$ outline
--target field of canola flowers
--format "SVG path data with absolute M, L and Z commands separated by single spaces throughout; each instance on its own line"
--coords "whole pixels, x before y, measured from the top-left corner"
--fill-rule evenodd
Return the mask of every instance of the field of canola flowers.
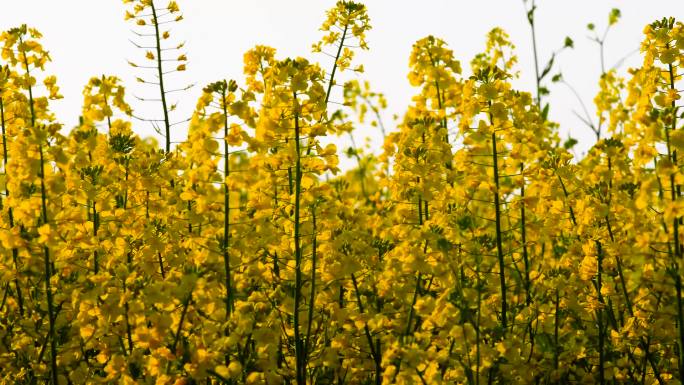
M 536 71 L 536 94 L 514 90 L 509 82 L 517 74 L 514 50 L 504 30 L 491 30 L 485 50 L 465 70 L 444 41 L 431 35 L 414 43 L 408 76 L 417 93 L 396 128 L 381 122 L 385 99 L 365 82 L 340 80 L 350 71 L 361 71 L 353 52 L 365 49 L 369 18 L 362 4 L 342 0 L 328 12 L 322 27 L 324 37 L 313 50 L 337 53 L 327 66 L 298 58 L 279 58 L 273 48 L 258 46 L 244 54 L 245 84 L 222 79 L 205 87 L 190 120 L 182 126 L 172 124 L 164 78 L 184 69 L 187 61 L 167 29 L 183 17 L 175 1 L 163 6 L 152 0 L 128 0 L 127 18 L 152 39 L 146 63 L 131 63 L 133 67 L 151 67 L 158 75 L 139 79 L 158 90 L 164 118 L 157 125 L 166 143 L 138 137 L 132 129 L 133 113 L 120 80 L 111 76 L 93 77 L 85 87 L 81 123 L 67 132 L 49 110 L 50 100 L 61 97 L 39 32 L 24 25 L 1 33 L 0 110 L 3 173 L 0 178 L 0 384 L 483 384 L 684 384 L 684 317 L 682 285 L 684 253 L 684 155 L 684 115 L 681 101 L 684 52 L 684 24 L 667 18 L 644 27 L 643 64 L 622 76 L 613 70 L 602 73 L 597 98 L 596 143 L 583 159 L 572 159 L 571 143 L 561 141 L 544 100 L 553 62 Z M 381 130 L 386 142 L 379 157 L 353 147 L 344 151 L 358 162 L 355 168 L 342 173 L 337 166 L 341 150 L 318 140 L 347 134 L 364 123 Z M 335 84 L 342 86 L 345 108 L 329 102 Z M 171 147 L 170 130 L 187 130 L 187 140 Z M 615 24 L 620 12 L 612 12 L 607 26 Z M 534 4 L 527 19 L 534 30 Z

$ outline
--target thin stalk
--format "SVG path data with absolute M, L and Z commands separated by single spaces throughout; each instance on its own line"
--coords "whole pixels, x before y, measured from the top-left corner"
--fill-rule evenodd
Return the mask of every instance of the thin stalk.
M 129 317 L 129 310 L 130 312 L 128 301 L 124 302 L 124 318 L 126 326 L 126 331 L 128 346 L 128 353 L 129 355 L 133 353 L 134 346 L 132 338 L 132 329 Z M 127 187 L 124 187 L 124 192 L 122 198 L 120 199 L 121 203 L 121 207 L 124 211 L 127 210 L 127 200 L 128 192 Z M 125 171 L 124 181 L 127 182 L 129 178 L 129 159 L 127 156 L 124 161 Z M 127 265 L 129 272 L 132 271 L 132 251 L 127 251 Z M 122 283 L 123 290 L 124 294 L 128 290 L 125 278 Z M 126 350 L 121 341 L 123 353 L 126 354 Z M 127 186 L 126 182 L 123 186 Z
M 158 259 L 158 263 L 160 267 L 160 273 L 162 277 L 162 279 L 165 279 L 165 271 L 162 257 L 161 252 L 157 252 Z M 149 209 L 150 197 L 150 192 L 146 190 L 146 218 L 149 223 L 150 219 L 150 213 Z
M 163 61 L 161 55 L 162 53 L 159 26 L 156 9 L 154 5 L 154 0 L 150 0 L 150 5 L 152 12 L 153 23 L 155 31 L 155 40 L 157 65 L 157 69 L 159 81 L 160 95 L 163 109 L 165 130 L 165 149 L 167 153 L 170 152 L 170 146 L 171 142 L 170 133 L 170 126 L 169 115 L 166 98 L 166 94 L 164 86 L 164 74 L 162 65 Z
M 442 92 L 439 85 L 439 79 L 436 77 L 434 81 L 434 85 L 435 87 L 438 105 L 438 109 L 441 111 L 443 107 Z M 441 128 L 446 130 L 447 124 L 446 114 L 445 117 L 441 118 L 439 122 Z M 436 69 L 436 64 L 432 56 L 428 50 L 429 58 L 432 66 Z M 447 132 L 444 139 L 445 143 L 449 144 L 448 132 Z M 440 72 L 435 72 L 438 73 Z
M 684 328 L 682 324 L 684 320 L 684 313 L 682 299 L 682 282 L 681 277 L 679 273 L 679 265 L 680 264 L 676 263 L 675 279 L 675 283 L 677 298 L 677 315 L 678 319 L 679 339 L 679 371 L 679 377 L 684 380 L 684 359 L 682 358 L 684 354 L 682 351 L 682 346 L 684 346 L 684 338 L 682 334 L 682 328 Z
M 6 123 L 4 109 L 4 101 L 0 96 L 0 119 L 2 131 L 3 153 L 3 162 L 5 173 L 7 172 L 8 156 L 7 142 L 6 127 Z M 15 286 L 17 293 L 17 298 L 20 314 L 22 317 L 24 314 L 23 297 L 20 286 L 18 277 L 19 273 L 18 256 L 18 249 L 15 247 L 12 248 L 12 257 L 16 272 L 15 281 Z M 12 206 L 8 207 L 8 220 L 10 229 L 14 228 L 14 219 Z M 5 199 L 9 198 L 10 192 L 6 182 L 5 189 Z
M 107 120 L 108 132 L 111 132 L 112 126 L 111 120 L 111 116 L 107 114 L 106 118 Z M 103 99 L 104 105 L 108 108 L 109 108 L 108 101 L 107 103 L 108 96 L 106 91 L 104 91 L 104 95 Z M 103 73 L 102 78 L 102 84 L 104 84 L 106 79 L 106 77 Z
M 423 221 L 423 214 L 422 210 L 423 208 L 422 203 L 422 199 L 419 195 L 417 205 L 418 209 L 418 213 L 419 225 L 422 225 Z M 418 181 L 420 180 L 419 178 Z
M 315 207 L 312 207 L 312 255 L 311 280 L 311 286 L 308 311 L 308 317 L 306 337 L 306 343 L 304 351 L 305 358 L 307 361 L 311 351 L 311 336 L 314 313 L 314 308 L 316 288 L 316 270 L 317 254 L 316 256 L 317 248 L 317 237 L 316 233 L 317 229 L 316 224 L 316 214 Z
M 480 349 L 480 335 L 481 313 L 482 297 L 481 288 L 480 265 L 480 259 L 478 256 L 476 263 L 476 272 L 477 294 L 477 322 L 475 327 L 476 341 L 476 379 L 475 384 L 479 385 L 480 381 L 481 354 Z
M 520 210 L 521 241 L 522 245 L 522 254 L 524 266 L 524 283 L 526 295 L 526 304 L 529 308 L 532 302 L 529 260 L 527 246 L 526 220 L 525 199 L 525 181 L 524 166 L 521 162 L 520 169 L 520 173 L 523 180 L 520 190 L 521 205 Z M 533 321 L 531 319 L 528 323 L 530 342 L 530 351 L 528 363 L 531 358 L 534 351 L 535 341 L 535 332 L 532 326 Z
M 645 385 L 646 371 L 646 364 L 644 361 L 643 369 L 641 375 L 641 381 L 640 381 L 642 385 Z M 648 343 L 645 348 L 645 354 L 644 359 L 645 361 L 649 353 L 650 345 L 650 341 L 649 339 Z
M 559 325 L 560 318 L 559 315 L 559 290 L 557 287 L 555 290 L 555 300 L 554 323 L 554 369 L 557 371 L 559 368 Z
M 520 170 L 523 181 L 520 189 L 521 207 L 520 211 L 521 219 L 521 231 L 522 253 L 523 260 L 524 264 L 525 274 L 525 278 L 526 302 L 528 306 L 532 303 L 531 290 L 531 285 L 529 271 L 529 263 L 527 246 L 526 233 L 526 215 L 524 199 L 525 197 L 525 188 L 524 167 L 521 163 Z
M 172 344 L 171 349 L 172 354 L 177 355 L 177 347 L 182 332 L 183 326 L 187 313 L 190 304 L 192 300 L 192 295 L 194 288 L 193 286 L 189 292 L 182 305 L 183 306 L 181 316 L 177 327 L 174 336 L 174 340 Z M 171 361 L 167 361 L 166 369 L 167 375 L 171 367 Z
M 653 356 L 647 353 L 647 357 L 651 366 L 657 381 L 661 385 L 665 384 L 663 380 L 657 367 L 657 364 Z M 569 198 L 569 194 L 565 185 L 560 175 L 556 173 L 558 179 L 562 189 L 566 202 Z M 572 205 L 568 205 L 571 222 L 573 226 L 577 226 L 577 222 Z M 629 351 L 628 355 L 633 364 L 637 365 L 636 364 L 634 357 Z M 646 344 L 643 339 L 640 342 L 642 348 Z M 663 221 L 663 226 L 667 233 L 667 225 Z M 613 328 L 617 331 L 619 331 L 617 325 L 613 325 Z M 558 348 L 558 341 L 556 338 L 556 348 Z M 580 239 L 579 234 L 577 238 L 578 242 Z M 667 135 L 667 129 L 666 131 L 666 137 Z M 661 194 L 662 197 L 662 191 Z
M 302 253 L 300 241 L 300 221 L 301 187 L 302 172 L 300 146 L 299 107 L 297 101 L 297 93 L 293 91 L 295 134 L 295 148 L 296 152 L 295 179 L 294 239 L 295 245 L 295 277 L 294 300 L 294 331 L 295 345 L 296 367 L 296 381 L 297 385 L 306 385 L 305 361 L 304 354 L 304 348 L 299 330 L 300 326 L 299 314 L 301 298 L 302 276 Z
M 627 289 L 622 266 L 622 262 L 620 256 L 616 255 L 616 259 L 618 275 L 620 282 L 622 292 L 625 299 L 626 304 L 628 312 L 630 316 L 634 316 L 632 304 Z M 611 223 L 607 215 L 605 219 L 606 221 L 607 229 L 609 233 L 610 238 L 613 243 L 615 242 L 614 234 L 613 233 Z
M 364 101 L 368 107 L 374 114 L 378 123 L 383 139 L 384 140 L 387 136 L 385 127 L 381 116 L 379 112 L 379 109 L 373 105 L 371 101 L 366 97 L 365 96 L 361 96 Z
M 9 294 L 10 288 L 10 284 L 8 283 L 6 283 L 4 289 L 2 300 L 0 302 L 0 312 L 1 312 L 6 302 L 6 300 Z
M 375 365 L 375 384 L 380 385 L 382 382 L 382 367 L 381 363 L 382 359 L 380 352 L 379 339 L 378 341 L 377 348 L 374 343 L 369 329 L 366 322 L 364 325 L 364 333 L 368 342 L 371 351 L 371 355 L 374 361 Z M 360 313 L 363 314 L 365 313 L 359 290 L 357 281 L 355 276 L 352 272 L 351 277 L 355 292 Z
M 52 275 L 52 266 L 49 247 L 46 244 L 43 248 L 44 252 L 45 284 L 48 306 L 49 330 L 50 335 L 51 367 L 51 375 L 53 385 L 58 385 L 56 357 L 57 355 L 56 346 L 55 318 L 51 284 L 50 279 Z M 47 212 L 45 180 L 44 167 L 44 157 L 42 144 L 39 145 L 40 167 L 41 191 L 41 202 L 42 206 L 41 213 L 43 224 L 48 224 L 48 219 Z
M 607 35 L 610 29 L 610 25 L 608 25 L 605 30 L 604 34 L 599 38 L 597 34 L 593 39 L 599 46 L 599 54 L 601 74 L 601 78 L 605 77 L 606 72 L 605 67 L 605 43 Z M 601 133 L 603 121 L 602 117 L 599 117 L 595 130 L 592 126 L 596 136 L 597 143 L 601 138 Z
M 569 199 L 569 195 L 566 187 L 565 184 L 560 176 L 560 175 L 557 174 L 558 179 L 565 197 L 566 201 Z M 571 221 L 572 225 L 577 227 L 577 223 L 574 211 L 572 205 L 568 205 Z M 579 241 L 579 236 L 578 239 Z
M 505 333 L 507 326 L 507 311 L 506 288 L 505 267 L 503 251 L 501 225 L 501 216 L 499 192 L 498 158 L 496 144 L 496 135 L 493 131 L 491 135 L 493 153 L 492 154 L 494 173 L 493 177 L 495 185 L 494 201 L 495 209 L 495 218 L 496 238 L 497 254 L 499 266 L 499 277 L 501 289 L 501 312 L 502 316 L 501 320 L 501 324 Z
M 131 354 L 133 353 L 133 349 L 134 347 L 132 337 L 132 329 L 129 317 L 129 307 L 128 302 L 124 302 L 124 308 L 125 312 L 124 315 L 126 326 L 126 331 L 128 346 L 128 353 Z M 123 288 L 124 293 L 128 290 L 124 279 Z M 128 256 L 130 260 L 130 253 L 129 251 Z M 125 355 L 126 351 L 127 350 L 123 349 Z
M 618 274 L 624 298 L 626 303 L 628 313 L 632 318 L 634 315 L 633 306 L 626 287 L 626 282 L 624 277 L 621 258 L 616 254 L 616 259 Z M 648 349 L 650 342 L 646 341 L 643 336 L 640 339 L 640 345 L 645 353 L 644 360 L 649 363 L 657 380 L 661 385 L 663 382 L 660 376 L 659 371 L 653 358 L 652 354 Z M 606 223 L 610 238 L 614 244 L 615 240 L 611 224 L 607 215 L 606 217 Z
M 93 200 L 92 210 L 93 220 L 93 233 L 95 238 L 97 239 L 99 223 L 98 218 L 98 213 L 96 208 L 96 204 Z M 98 254 L 96 249 L 93 253 L 94 273 L 98 274 L 99 271 L 99 267 Z
M 420 289 L 420 285 L 422 277 L 421 273 L 418 273 L 416 280 L 416 285 L 410 308 L 408 310 L 408 314 L 406 328 L 404 334 L 404 338 L 408 337 L 412 325 L 414 313 L 414 306 L 416 303 Z M 423 226 L 423 210 L 422 199 L 419 195 L 417 203 L 418 213 L 418 220 L 419 226 Z M 426 240 L 424 251 L 427 246 L 427 242 Z M 420 182 L 420 178 L 418 178 L 418 182 Z
M 341 38 L 338 46 L 330 76 L 328 80 L 328 84 L 324 101 L 325 106 L 327 107 L 334 83 L 334 78 L 337 70 L 339 57 L 340 58 L 345 39 L 348 31 L 348 24 L 345 24 Z M 307 150 L 306 155 L 310 154 L 313 146 L 308 146 Z
M 603 271 L 602 267 L 603 259 L 603 252 L 601 243 L 597 241 L 596 243 L 597 247 L 597 262 L 598 266 L 597 277 L 597 294 L 599 303 L 599 307 L 597 310 L 597 318 L 599 341 L 599 382 L 601 385 L 605 385 L 605 330 L 603 322 L 603 309 L 604 303 L 601 291 L 602 287 L 602 275 Z
M 351 145 L 353 151 L 353 155 L 357 161 L 358 173 L 360 181 L 361 192 L 365 199 L 367 203 L 371 203 L 368 195 L 365 181 L 366 171 L 366 167 L 362 163 L 362 159 L 358 153 L 358 149 L 356 145 L 354 137 L 351 131 L 347 133 L 350 139 Z
M 559 314 L 559 289 L 557 288 L 555 289 L 556 299 L 556 307 L 554 316 L 555 320 L 554 331 L 554 337 L 555 341 L 554 350 L 554 366 L 557 371 L 559 367 L 560 344 L 559 343 L 559 323 L 560 319 Z M 562 189 L 566 203 L 569 209 L 570 217 L 572 225 L 576 227 L 577 223 L 573 207 L 568 203 L 569 198 L 569 194 L 561 176 L 556 172 L 557 177 Z M 579 234 L 577 238 L 578 242 L 580 239 Z
M 337 62 L 340 57 L 348 29 L 348 24 L 345 24 L 335 58 L 335 62 L 334 62 L 326 93 L 325 102 L 326 106 L 328 102 L 331 94 L 331 93 L 334 82 L 334 79 L 338 65 Z
M 45 244 L 43 248 L 44 254 L 44 265 L 45 273 L 44 280 L 46 292 L 48 309 L 49 328 L 50 350 L 51 354 L 50 361 L 50 372 L 52 385 L 58 385 L 56 333 L 55 332 L 55 315 L 51 284 L 50 280 L 52 275 L 52 266 L 49 247 Z M 47 205 L 47 197 L 45 185 L 44 155 L 42 142 L 39 145 L 40 174 L 41 200 L 41 220 L 43 225 L 48 224 Z M 31 126 L 35 131 L 36 119 L 32 89 L 29 81 L 28 85 L 29 105 L 31 122 Z M 28 61 L 25 50 L 23 53 L 23 59 L 26 70 L 26 77 L 30 80 L 30 73 Z
M 536 102 L 537 106 L 541 109 L 541 80 L 539 72 L 538 53 L 537 46 L 536 31 L 534 19 L 534 14 L 536 10 L 536 6 L 534 0 L 531 5 L 531 9 L 528 12 L 528 20 L 531 30 L 532 39 L 533 55 L 535 71 L 536 91 Z
M 650 342 L 643 337 L 640 337 L 639 345 L 645 353 L 644 360 L 649 363 L 656 379 L 660 385 L 664 383 L 652 353 L 648 349 Z M 621 258 L 617 255 L 616 256 L 617 270 L 622 292 L 625 299 L 627 309 L 629 316 L 634 316 L 633 306 L 626 287 L 626 282 L 624 277 Z M 615 242 L 614 232 L 613 232 L 611 223 L 607 215 L 605 221 L 611 242 Z M 637 363 L 632 354 L 628 353 L 630 359 L 633 363 Z
M 229 144 L 227 139 L 229 132 L 226 95 L 225 88 L 222 92 L 222 105 L 224 120 L 224 181 L 223 185 L 224 195 L 224 235 L 222 245 L 222 249 L 225 273 L 226 300 L 226 313 L 229 319 L 233 308 L 233 294 L 231 282 L 231 271 L 229 250 L 230 248 L 230 192 L 227 180 L 230 174 L 229 149 Z M 227 328 L 225 333 L 228 333 Z
M 160 272 L 163 280 L 164 278 L 165 280 L 165 271 L 163 261 L 163 259 L 160 252 L 157 253 L 158 258 L 158 262 L 160 266 Z
M 679 382 L 684 383 L 684 310 L 682 307 L 682 282 L 679 265 L 682 258 L 682 251 L 679 242 L 679 217 L 675 217 L 672 222 L 674 227 L 672 234 L 674 237 L 674 253 L 676 258 L 675 267 L 675 285 L 677 293 L 677 311 L 679 338 L 678 345 L 679 357 Z M 677 105 L 673 99 L 670 107 L 672 108 L 672 127 L 665 129 L 667 140 L 667 146 L 668 154 L 670 151 L 670 137 L 669 132 L 677 130 Z M 674 173 L 670 177 L 670 184 L 672 191 L 672 202 L 676 201 L 679 196 L 679 186 L 675 187 L 674 178 Z M 675 79 L 674 70 L 671 62 L 668 66 L 668 72 L 670 79 L 670 90 L 675 90 Z M 677 149 L 672 152 L 672 163 L 677 165 Z
M 186 208 L 188 212 L 188 220 L 187 229 L 190 236 L 192 236 L 193 228 L 192 221 L 191 223 L 192 209 L 192 200 L 188 200 L 186 203 Z M 191 163 L 189 167 L 190 172 L 192 169 L 193 164 Z M 195 184 L 192 185 L 193 189 L 195 189 Z
M 406 328 L 404 332 L 404 338 L 408 337 L 410 333 L 413 318 L 414 314 L 414 307 L 417 301 L 418 296 L 420 288 L 420 284 L 422 277 L 421 273 L 419 273 L 416 278 L 416 287 L 412 298 L 412 302 L 409 311 L 409 315 L 408 313 Z
M 183 303 L 183 307 L 180 320 L 174 337 L 174 341 L 172 345 L 172 349 L 171 350 L 173 354 L 176 354 L 176 350 L 180 337 L 182 330 L 183 325 L 192 297 L 192 288 L 190 292 L 186 298 Z

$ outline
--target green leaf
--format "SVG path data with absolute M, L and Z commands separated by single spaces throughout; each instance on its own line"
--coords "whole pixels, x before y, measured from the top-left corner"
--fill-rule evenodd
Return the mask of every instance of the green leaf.
M 555 59 L 555 52 L 551 57 L 539 78 L 540 80 L 544 78 L 551 70 L 553 66 Z

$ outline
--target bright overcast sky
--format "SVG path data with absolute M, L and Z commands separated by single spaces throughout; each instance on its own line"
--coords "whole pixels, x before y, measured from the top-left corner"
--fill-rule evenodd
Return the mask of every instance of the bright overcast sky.
M 529 29 L 522 0 L 366 0 L 373 29 L 368 34 L 370 51 L 357 56 L 355 63 L 364 65 L 366 71 L 361 78 L 370 80 L 374 89 L 386 94 L 389 104 L 385 125 L 393 128 L 392 114 L 401 115 L 415 91 L 407 82 L 408 59 L 412 44 L 418 39 L 432 34 L 445 40 L 466 69 L 472 57 L 484 49 L 485 34 L 496 25 L 507 31 L 516 46 L 522 76 L 517 86 L 533 92 L 534 71 Z M 221 78 L 242 80 L 242 58 L 245 51 L 259 43 L 277 48 L 279 57 L 302 56 L 316 60 L 329 68 L 331 58 L 310 54 L 310 46 L 321 37 L 318 29 L 334 0 L 177 0 L 185 18 L 173 31 L 174 38 L 187 41 L 188 70 L 174 77 L 175 86 L 193 82 L 196 87 L 182 95 L 175 119 L 180 120 L 191 113 L 202 86 Z M 144 95 L 143 85 L 135 81 L 140 72 L 126 64 L 126 59 L 138 59 L 142 54 L 128 40 L 133 38 L 131 21 L 124 21 L 125 6 L 120 0 L 4 0 L 0 18 L 0 28 L 5 29 L 24 23 L 36 28 L 45 35 L 43 41 L 53 60 L 46 71 L 57 75 L 64 99 L 51 104 L 59 119 L 68 129 L 77 124 L 82 101 L 81 90 L 91 76 L 116 75 L 123 79 L 128 88 L 129 102 L 140 116 L 159 117 L 159 107 L 137 101 L 131 95 Z M 633 51 L 639 47 L 644 25 L 665 16 L 684 18 L 684 0 L 538 0 L 537 23 L 540 58 L 544 63 L 551 52 L 561 46 L 566 35 L 575 40 L 575 49 L 563 52 L 556 62 L 565 79 L 574 86 L 592 112 L 600 70 L 598 46 L 588 39 L 586 24 L 593 21 L 602 32 L 611 8 L 619 7 L 623 18 L 609 33 L 606 45 L 606 65 L 611 66 L 626 55 L 632 53 L 620 70 L 639 65 L 641 58 Z M 593 134 L 572 112 L 582 110 L 577 100 L 564 85 L 551 86 L 551 119 L 560 122 L 563 137 L 569 133 L 580 141 L 578 154 L 584 151 L 594 142 Z M 364 127 L 356 132 L 357 143 L 369 135 L 376 150 L 380 145 L 380 134 Z M 136 131 L 144 136 L 155 134 L 148 123 L 136 122 Z M 176 131 L 172 140 L 182 140 L 186 133 Z

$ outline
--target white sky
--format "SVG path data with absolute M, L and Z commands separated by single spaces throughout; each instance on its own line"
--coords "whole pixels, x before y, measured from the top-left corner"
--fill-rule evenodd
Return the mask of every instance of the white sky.
M 373 28 L 368 34 L 369 52 L 357 55 L 355 63 L 364 65 L 366 71 L 361 78 L 370 80 L 374 90 L 385 93 L 389 103 L 385 124 L 390 131 L 393 127 L 392 114 L 401 114 L 416 91 L 409 84 L 407 78 L 409 52 L 414 41 L 431 34 L 446 40 L 466 71 L 473 56 L 484 49 L 485 35 L 492 27 L 499 26 L 509 33 L 517 49 L 522 77 L 517 87 L 533 92 L 534 71 L 530 35 L 522 0 L 365 0 Z M 173 76 L 171 87 L 191 83 L 198 84 L 191 91 L 178 95 L 181 100 L 173 119 L 178 120 L 189 115 L 203 86 L 216 80 L 233 78 L 241 82 L 243 53 L 258 43 L 277 48 L 279 57 L 304 56 L 321 62 L 326 69 L 330 67 L 331 59 L 323 55 L 312 55 L 309 48 L 321 35 L 318 29 L 325 18 L 325 11 L 334 5 L 334 0 L 177 0 L 185 18 L 172 32 L 174 39 L 187 41 L 188 71 Z M 161 114 L 158 105 L 136 101 L 131 95 L 145 95 L 145 86 L 135 81 L 141 70 L 127 66 L 126 59 L 137 61 L 144 54 L 127 40 L 133 38 L 133 23 L 124 20 L 125 5 L 119 0 L 34 0 L 12 1 L 4 0 L 0 18 L 0 26 L 3 30 L 25 23 L 45 34 L 43 42 L 54 61 L 46 67 L 48 72 L 57 75 L 64 99 L 52 104 L 52 108 L 68 129 L 77 124 L 82 102 L 81 90 L 91 76 L 116 75 L 123 79 L 128 89 L 128 100 L 138 115 L 158 118 Z M 598 45 L 588 39 L 587 23 L 594 22 L 600 32 L 606 25 L 608 12 L 615 7 L 622 9 L 622 18 L 607 36 L 606 62 L 609 67 L 640 46 L 644 25 L 665 16 L 684 18 L 684 0 L 537 0 L 537 33 L 541 64 L 545 63 L 551 52 L 561 46 L 566 35 L 575 40 L 575 49 L 563 52 L 556 62 L 565 79 L 575 87 L 592 113 L 600 70 Z M 565 86 L 555 84 L 552 88 L 550 119 L 560 122 L 563 138 L 569 133 L 579 140 L 578 154 L 583 152 L 594 142 L 594 134 L 573 115 L 572 110 L 581 111 L 578 101 Z M 378 149 L 381 143 L 380 133 L 368 127 L 356 131 L 357 144 L 370 135 L 373 148 Z M 135 122 L 136 131 L 143 136 L 155 134 L 148 123 Z M 640 65 L 639 54 L 632 54 L 621 69 Z M 182 124 L 172 136 L 173 141 L 185 139 Z M 347 140 L 341 140 L 337 147 L 343 148 Z

